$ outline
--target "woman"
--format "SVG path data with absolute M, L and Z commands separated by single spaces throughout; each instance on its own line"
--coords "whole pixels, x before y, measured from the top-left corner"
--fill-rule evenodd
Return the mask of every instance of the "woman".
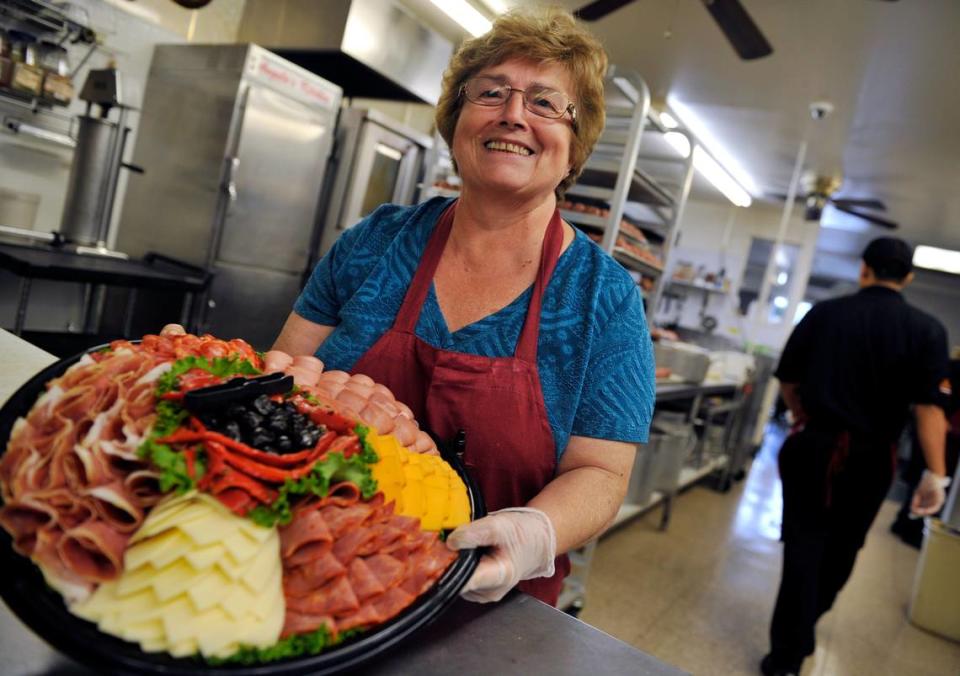
M 646 441 L 654 400 L 653 358 L 640 295 L 628 274 L 592 242 L 560 219 L 556 200 L 580 172 L 604 125 L 603 78 L 608 63 L 600 44 L 563 11 L 502 15 L 486 35 L 466 41 L 454 56 L 444 78 L 435 122 L 450 148 L 463 186 L 458 201 L 435 199 L 414 207 L 384 206 L 343 235 L 316 268 L 273 348 L 294 355 L 316 355 L 329 368 L 364 374 L 387 386 L 424 426 L 445 439 L 465 430 L 465 459 L 492 514 L 452 533 L 447 542 L 455 549 L 490 546 L 463 596 L 478 601 L 497 601 L 519 581 L 521 589 L 555 605 L 570 563 L 554 557 L 596 537 L 613 519 L 623 499 L 637 443 Z

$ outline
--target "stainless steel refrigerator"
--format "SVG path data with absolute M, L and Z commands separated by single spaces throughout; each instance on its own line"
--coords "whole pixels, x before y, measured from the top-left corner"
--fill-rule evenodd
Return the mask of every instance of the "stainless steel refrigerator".
M 133 162 L 145 168 L 145 175 L 130 176 L 117 233 L 117 249 L 138 256 L 152 250 L 210 269 L 215 276 L 194 320 L 198 328 L 224 338 L 241 337 L 260 349 L 268 349 L 290 311 L 319 238 L 317 212 L 333 142 L 342 89 L 256 45 L 171 45 L 156 47 L 146 86 Z

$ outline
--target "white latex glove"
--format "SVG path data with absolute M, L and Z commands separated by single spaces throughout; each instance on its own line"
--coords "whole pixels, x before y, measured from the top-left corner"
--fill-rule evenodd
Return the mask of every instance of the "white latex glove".
M 556 556 L 556 535 L 554 527 L 548 516 L 540 510 L 529 508 L 509 508 L 493 512 L 487 516 L 457 528 L 447 537 L 446 544 L 451 549 L 456 550 L 490 546 L 490 551 L 483 555 L 473 575 L 461 592 L 461 596 L 467 600 L 482 603 L 500 601 L 519 581 L 540 577 L 548 577 L 554 574 L 554 560 Z
M 942 508 L 945 500 L 945 490 L 950 482 L 950 477 L 937 475 L 928 470 L 924 470 L 921 480 L 914 492 L 911 504 L 911 513 L 920 516 L 935 514 Z

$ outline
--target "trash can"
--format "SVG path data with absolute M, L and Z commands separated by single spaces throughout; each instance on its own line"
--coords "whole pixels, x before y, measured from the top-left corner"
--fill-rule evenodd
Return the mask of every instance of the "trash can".
M 914 582 L 913 592 L 909 609 L 909 620 L 920 628 L 955 641 L 960 641 L 960 530 L 955 530 L 945 525 L 938 519 L 928 517 L 925 521 L 924 540 Z

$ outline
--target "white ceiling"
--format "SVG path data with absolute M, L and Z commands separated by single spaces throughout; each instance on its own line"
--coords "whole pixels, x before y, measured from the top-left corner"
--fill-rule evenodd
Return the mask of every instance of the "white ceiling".
M 674 96 L 693 110 L 760 186 L 761 192 L 786 192 L 800 142 L 809 142 L 805 169 L 844 176 L 840 197 L 877 197 L 888 204 L 887 216 L 902 224 L 898 234 L 913 242 L 960 249 L 960 50 L 955 37 L 960 27 L 960 0 L 741 0 L 775 50 L 771 56 L 755 61 L 741 61 L 699 0 L 636 0 L 590 26 L 607 48 L 612 64 L 638 71 L 647 81 L 655 100 Z M 891 232 L 874 226 L 855 234 L 834 228 L 861 228 L 861 220 L 827 208 L 819 248 L 840 254 L 858 255 L 866 239 Z M 429 22 L 449 33 L 450 22 L 426 0 L 403 0 L 420 15 L 434 13 Z M 834 103 L 835 113 L 820 122 L 809 116 L 809 102 L 826 99 Z M 552 0 L 572 10 L 589 0 Z M 535 0 L 500 0 L 507 5 L 536 5 Z

